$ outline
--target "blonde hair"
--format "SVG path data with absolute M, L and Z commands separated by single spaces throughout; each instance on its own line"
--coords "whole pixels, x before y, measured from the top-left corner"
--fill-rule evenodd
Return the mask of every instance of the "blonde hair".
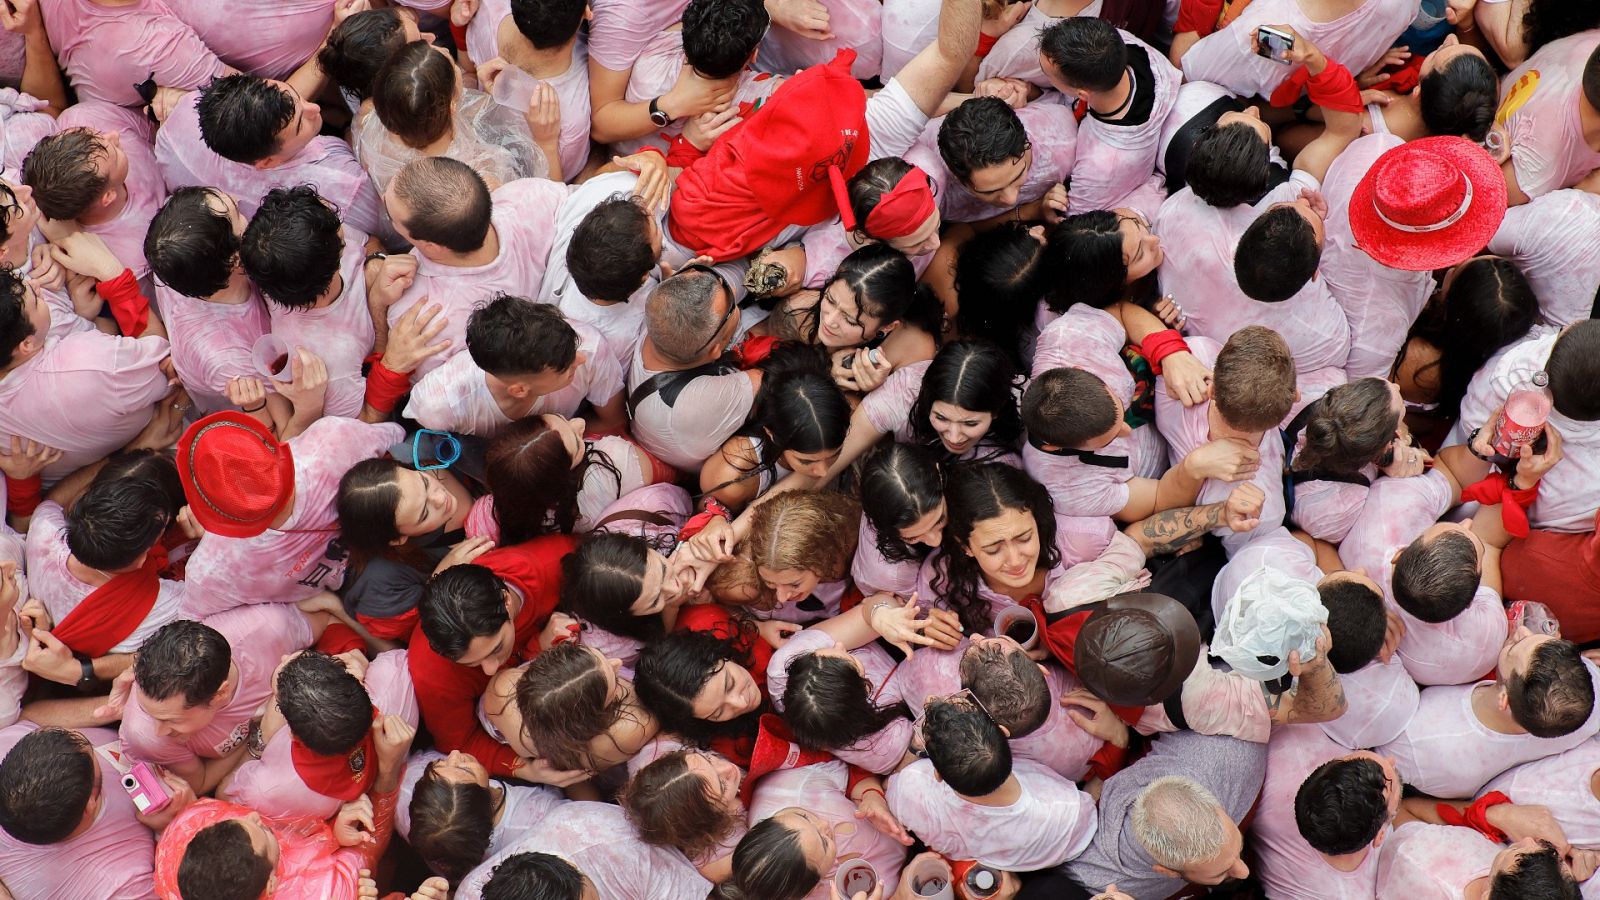
M 840 580 L 848 573 L 858 540 L 861 510 L 858 502 L 841 494 L 829 491 L 810 490 L 785 492 L 759 505 L 753 513 L 751 534 L 747 543 L 750 559 L 754 565 L 772 570 L 799 569 L 813 572 L 824 582 Z
M 1158 865 L 1180 872 L 1188 867 L 1215 858 L 1221 851 L 1229 838 L 1220 817 L 1221 806 L 1212 793 L 1199 783 L 1180 776 L 1167 776 L 1154 780 L 1139 793 L 1130 810 L 1130 822 L 1136 838 Z

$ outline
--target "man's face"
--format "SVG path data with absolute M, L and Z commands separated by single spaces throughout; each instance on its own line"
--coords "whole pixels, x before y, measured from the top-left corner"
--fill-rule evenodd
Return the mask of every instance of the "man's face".
M 296 107 L 288 123 L 277 135 L 279 147 L 270 159 L 280 163 L 293 157 L 316 137 L 321 127 L 322 117 L 319 105 L 306 100 L 289 84 L 279 81 L 271 81 L 273 85 L 286 94 Z
M 499 630 L 490 635 L 474 637 L 469 643 L 465 652 L 455 660 L 459 665 L 480 668 L 487 675 L 492 676 L 510 660 L 515 650 L 515 630 L 513 621 L 509 616 L 510 611 L 508 599 L 508 619 Z
M 48 304 L 44 300 L 42 296 L 32 285 L 24 282 L 24 302 L 26 315 L 33 328 L 32 338 L 42 345 L 49 331 L 51 324 L 51 318 Z
M 113 192 L 125 186 L 129 170 L 129 158 L 120 145 L 120 133 L 116 131 L 97 131 L 97 137 L 105 152 L 95 155 L 94 160 L 97 173 L 106 179 L 106 192 Z
M 180 738 L 195 734 L 209 726 L 216 716 L 219 704 L 215 695 L 210 701 L 186 707 L 184 696 L 180 693 L 162 700 L 154 700 L 140 692 L 138 699 L 141 708 L 155 720 L 157 735 L 162 738 Z
M 30 233 L 40 220 L 40 212 L 33 198 L 33 189 L 29 186 L 16 183 L 0 178 L 0 219 L 4 224 L 4 230 L 7 235 L 4 245 L 0 247 L 0 255 L 9 258 L 24 256 L 27 252 Z
M 256 855 L 269 861 L 275 869 L 280 860 L 281 848 L 274 834 L 265 825 L 260 814 L 255 811 L 237 820 L 250 836 L 252 849 Z
M 1325 229 L 1323 217 L 1318 213 L 1306 197 L 1303 196 L 1293 201 L 1287 201 L 1271 205 L 1270 209 L 1286 206 L 1291 207 L 1309 223 L 1314 231 L 1316 246 L 1321 250 L 1325 244 Z
M 974 170 L 966 181 L 966 187 L 979 199 L 985 203 L 1006 210 L 1015 208 L 1018 204 L 1021 191 L 1031 167 L 1033 156 L 1030 144 L 1024 151 L 1022 155 L 1000 163 Z
M 1530 668 L 1534 656 L 1539 647 L 1557 638 L 1544 634 L 1536 634 L 1520 624 L 1515 631 L 1509 634 L 1501 649 L 1497 658 L 1497 675 L 1503 685 L 1513 676 L 1526 676 Z
M 383 201 L 394 228 L 398 235 L 409 243 L 416 243 L 404 226 L 405 222 L 409 220 L 411 210 L 408 204 L 398 196 L 396 188 L 399 178 L 391 179 L 383 194 Z
M 1242 859 L 1243 838 L 1236 824 L 1219 808 L 1216 813 L 1224 822 L 1228 835 L 1220 852 L 1213 858 L 1187 867 L 1179 874 L 1188 882 L 1199 885 L 1217 885 L 1232 879 L 1243 879 L 1249 875 L 1249 869 Z

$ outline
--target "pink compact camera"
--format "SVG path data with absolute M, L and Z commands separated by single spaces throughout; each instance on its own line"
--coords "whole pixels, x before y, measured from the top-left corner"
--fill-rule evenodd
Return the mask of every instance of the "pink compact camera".
M 121 777 L 122 785 L 134 802 L 139 813 L 144 814 L 154 814 L 167 806 L 171 799 L 164 783 L 154 769 L 146 762 L 135 762 L 130 770 Z

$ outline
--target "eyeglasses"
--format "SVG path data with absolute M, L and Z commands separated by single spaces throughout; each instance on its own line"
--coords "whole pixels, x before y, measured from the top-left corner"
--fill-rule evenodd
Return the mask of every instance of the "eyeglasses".
M 460 458 L 462 450 L 461 441 L 451 433 L 420 428 L 413 437 L 412 452 L 414 467 L 417 471 L 424 471 L 448 468 Z M 424 434 L 436 438 L 428 448 L 423 446 Z M 436 462 L 432 464 L 423 464 L 425 458 L 433 458 Z
M 712 267 L 699 263 L 693 263 L 680 268 L 674 275 L 679 275 L 689 272 L 701 272 L 709 274 L 716 279 L 717 283 L 728 299 L 728 308 L 706 341 L 695 350 L 693 356 L 698 356 L 714 343 L 738 309 L 733 292 L 725 278 Z M 713 293 L 713 299 L 717 296 Z
M 926 740 L 924 728 L 928 709 L 937 701 L 958 706 L 968 702 L 986 717 L 992 723 L 998 724 L 985 706 L 970 689 L 964 689 L 944 697 L 929 697 L 924 704 L 922 711 L 915 719 L 913 729 L 913 752 L 921 756 L 925 756 Z

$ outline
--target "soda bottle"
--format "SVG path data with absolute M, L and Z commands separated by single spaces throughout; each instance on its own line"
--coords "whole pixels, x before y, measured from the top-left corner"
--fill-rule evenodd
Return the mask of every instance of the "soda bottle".
M 1493 448 L 1495 453 L 1514 462 L 1520 455 L 1522 446 L 1533 443 L 1543 435 L 1545 424 L 1553 407 L 1553 397 L 1548 387 L 1548 374 L 1542 371 L 1534 374 L 1530 382 L 1511 392 L 1495 425 Z

